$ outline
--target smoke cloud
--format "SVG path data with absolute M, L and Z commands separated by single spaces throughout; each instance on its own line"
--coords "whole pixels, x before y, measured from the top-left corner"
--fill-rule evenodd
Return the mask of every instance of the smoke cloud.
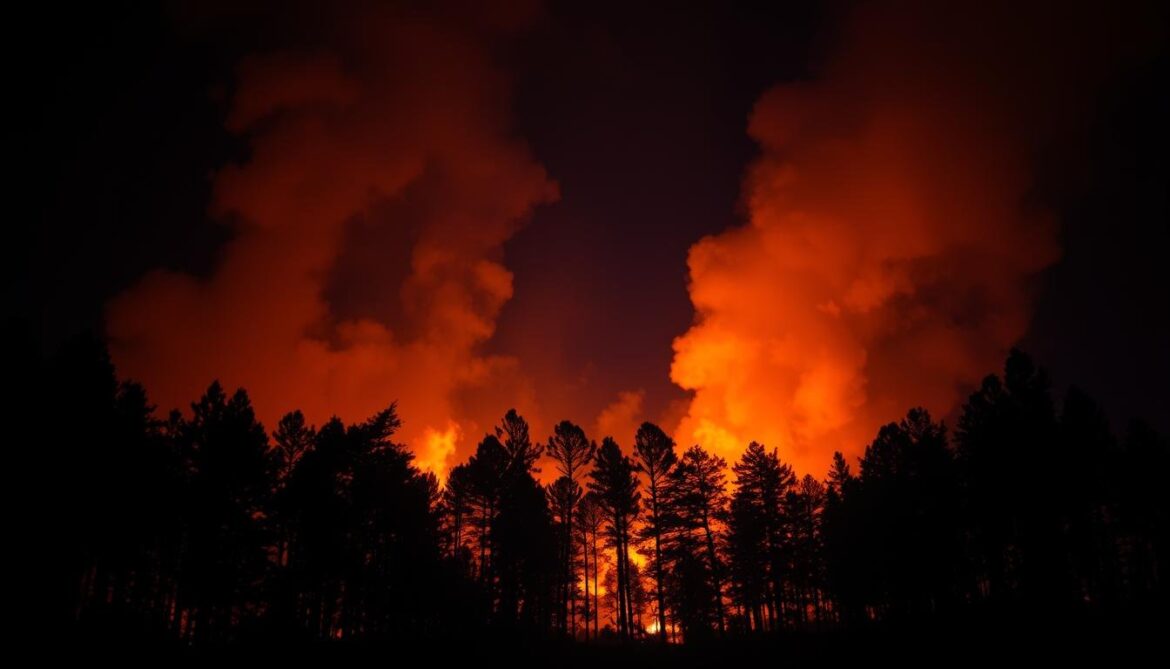
M 746 224 L 694 244 L 688 256 L 695 325 L 675 341 L 671 380 L 694 395 L 680 406 L 654 394 L 652 380 L 616 379 L 613 359 L 576 360 L 557 327 L 587 330 L 600 321 L 577 318 L 589 299 L 558 283 L 548 299 L 514 303 L 508 316 L 513 342 L 494 341 L 501 312 L 513 297 L 513 272 L 505 265 L 504 248 L 538 207 L 559 199 L 558 187 L 512 127 L 513 77 L 523 72 L 524 34 L 544 25 L 539 9 L 515 2 L 397 7 L 373 1 L 322 13 L 318 6 L 282 5 L 252 19 L 247 38 L 266 47 L 239 62 L 224 124 L 248 146 L 248 157 L 215 173 L 209 215 L 232 232 L 210 275 L 156 269 L 106 305 L 106 330 L 119 372 L 144 382 L 161 409 L 186 406 L 213 380 L 247 388 L 267 426 L 295 407 L 318 425 L 334 414 L 357 421 L 396 400 L 418 463 L 439 473 L 464 456 L 510 407 L 519 408 L 540 440 L 560 418 L 594 421 L 595 438 L 611 434 L 627 445 L 640 419 L 666 416 L 681 447 L 699 442 L 732 461 L 752 439 L 777 447 L 804 472 L 822 473 L 834 448 L 857 454 L 879 425 L 918 403 L 944 416 L 1029 328 L 1035 277 L 1060 258 L 1058 226 L 1037 195 L 1034 161 L 1041 148 L 1070 145 L 1110 64 L 1141 41 L 1130 28 L 1145 18 L 1087 7 L 992 7 L 986 3 L 862 3 L 839 32 L 839 45 L 815 78 L 766 91 L 751 114 L 749 132 L 761 148 L 742 185 Z M 676 279 L 647 276 L 647 285 Z
M 1026 333 L 1033 307 L 1033 278 L 1061 257 L 1056 221 L 1035 198 L 1035 153 L 1072 133 L 1085 115 L 1089 91 L 1122 46 L 1110 39 L 1115 20 L 1092 8 L 995 7 L 982 3 L 862 3 L 844 28 L 839 46 L 815 81 L 779 85 L 762 95 L 751 114 L 749 132 L 761 149 L 742 186 L 747 224 L 693 244 L 688 260 L 695 324 L 675 341 L 671 380 L 695 394 L 675 433 L 680 443 L 703 443 L 731 460 L 750 439 L 767 443 L 803 472 L 823 475 L 833 449 L 857 456 L 879 427 L 919 403 L 940 417 L 955 409 L 971 384 L 999 367 L 1007 349 Z
M 459 23 L 421 12 L 378 7 L 340 17 L 321 17 L 309 45 L 253 55 L 241 63 L 227 125 L 247 140 L 251 156 L 215 175 L 211 214 L 234 232 L 211 276 L 203 278 L 165 270 L 153 271 L 107 306 L 107 329 L 115 361 L 123 372 L 144 382 L 162 408 L 185 406 L 214 378 L 249 390 L 262 419 L 270 426 L 287 410 L 300 407 L 317 424 L 336 412 L 357 421 L 397 399 L 404 422 L 402 437 L 417 448 L 421 464 L 443 473 L 462 434 L 475 436 L 489 429 L 511 404 L 530 394 L 513 358 L 480 354 L 479 346 L 492 336 L 500 309 L 512 297 L 512 275 L 502 262 L 502 247 L 538 205 L 556 200 L 558 187 L 509 130 L 510 81 L 494 63 L 490 46 L 505 41 L 532 19 L 532 12 L 512 6 L 507 13 L 464 6 Z
M 626 445 L 632 444 L 638 428 L 643 420 L 645 391 L 641 390 L 634 391 L 620 391 L 615 399 L 603 408 L 596 419 L 594 431 L 592 435 L 597 441 L 608 435 L 616 439 L 619 444 Z

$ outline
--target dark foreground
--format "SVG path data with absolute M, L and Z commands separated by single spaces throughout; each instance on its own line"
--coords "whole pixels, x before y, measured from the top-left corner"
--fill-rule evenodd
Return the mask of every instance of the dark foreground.
M 500 667 L 517 666 L 584 667 L 730 667 L 759 664 L 766 666 L 811 666 L 889 662 L 919 665 L 1014 664 L 1025 662 L 1048 666 L 1058 663 L 1098 663 L 1110 667 L 1138 664 L 1160 666 L 1167 656 L 1170 620 L 1160 607 L 1106 617 L 1055 618 L 1039 613 L 999 614 L 914 624 L 885 623 L 851 630 L 830 630 L 735 638 L 666 646 L 651 642 L 608 642 L 578 643 L 517 638 L 502 634 L 471 639 L 406 639 L 376 642 L 303 642 L 276 637 L 256 638 L 213 649 L 193 649 L 172 643 L 154 643 L 108 630 L 72 634 L 69 643 L 49 647 L 53 654 L 60 652 L 75 658 L 118 657 L 126 660 L 170 662 L 174 660 L 252 662 L 372 662 L 392 666 L 437 666 Z

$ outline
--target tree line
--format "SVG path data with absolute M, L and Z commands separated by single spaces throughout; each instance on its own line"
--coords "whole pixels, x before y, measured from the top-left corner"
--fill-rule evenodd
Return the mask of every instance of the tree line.
M 627 445 L 607 435 L 598 442 L 567 420 L 540 441 L 513 409 L 443 481 L 415 467 L 409 447 L 393 439 L 401 423 L 394 403 L 360 423 L 309 425 L 299 410 L 286 414 L 270 433 L 257 420 L 246 392 L 213 385 L 187 411 L 158 416 L 140 384 L 119 380 L 100 340 L 73 341 L 38 371 L 45 404 L 41 490 L 46 567 L 55 586 L 45 596 L 51 624 L 80 633 L 206 646 L 269 638 L 321 641 L 474 637 L 679 642 L 849 629 L 982 611 L 1106 614 L 1165 602 L 1170 501 L 1164 479 L 1170 459 L 1168 440 L 1140 421 L 1116 439 L 1099 405 L 1074 387 L 1057 406 L 1046 374 L 1021 352 L 1012 351 L 1001 375 L 989 375 L 963 405 L 954 431 L 920 408 L 881 428 L 855 463 L 836 452 L 824 478 L 797 475 L 776 449 L 754 442 L 731 464 L 697 444 L 680 448 L 660 427 L 645 422 Z

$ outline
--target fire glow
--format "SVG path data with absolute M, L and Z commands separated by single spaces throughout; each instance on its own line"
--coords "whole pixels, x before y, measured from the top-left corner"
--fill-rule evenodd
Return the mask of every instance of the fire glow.
M 160 269 L 147 275 L 108 304 L 106 323 L 113 355 L 123 373 L 144 381 L 163 408 L 186 406 L 213 378 L 249 389 L 267 426 L 295 407 L 319 425 L 336 412 L 348 419 L 366 416 L 396 399 L 405 422 L 400 436 L 416 450 L 419 464 L 441 476 L 513 405 L 543 434 L 562 417 L 593 421 L 595 440 L 609 434 L 627 443 L 641 419 L 664 423 L 682 445 L 699 443 L 733 460 L 751 439 L 776 447 L 799 471 L 822 474 L 832 450 L 857 455 L 878 426 L 919 403 L 940 417 L 1027 332 L 1034 304 L 1029 282 L 1060 257 L 1056 224 L 1044 210 L 1027 205 L 1032 181 L 1024 132 L 1065 109 L 1017 105 L 1016 90 L 1045 90 L 1044 98 L 1066 102 L 1060 58 L 1037 59 L 1005 76 L 994 64 L 1024 50 L 1030 21 L 1009 22 L 992 54 L 978 30 L 1000 18 L 980 9 L 915 7 L 910 22 L 901 9 L 875 5 L 858 9 L 816 80 L 778 85 L 762 95 L 751 112 L 748 132 L 760 148 L 743 181 L 744 224 L 692 244 L 687 261 L 695 323 L 674 340 L 670 379 L 691 397 L 654 416 L 643 407 L 667 404 L 639 389 L 624 390 L 601 409 L 551 405 L 533 389 L 554 385 L 525 364 L 526 352 L 485 353 L 514 288 L 504 246 L 541 206 L 555 206 L 561 188 L 510 128 L 512 85 L 495 49 L 536 22 L 537 9 L 458 24 L 382 8 L 332 18 L 330 37 L 317 48 L 258 53 L 242 61 L 226 126 L 249 143 L 250 156 L 215 175 L 210 213 L 234 232 L 208 278 Z M 519 319 L 574 318 L 568 302 L 560 314 L 522 314 Z M 1091 56 L 1054 42 L 1053 53 Z M 944 44 L 929 37 L 940 29 L 955 37 Z

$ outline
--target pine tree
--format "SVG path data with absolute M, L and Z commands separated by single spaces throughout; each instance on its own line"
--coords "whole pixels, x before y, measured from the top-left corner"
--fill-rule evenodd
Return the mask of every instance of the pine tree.
M 721 634 L 726 632 L 723 592 L 724 569 L 717 546 L 720 542 L 716 528 L 717 521 L 725 516 L 727 503 L 725 476 L 726 462 L 695 444 L 684 453 L 678 465 L 672 473 L 669 496 L 674 506 L 674 515 L 681 531 L 690 534 L 698 534 L 701 547 L 700 552 L 705 555 L 707 574 L 713 599 L 717 627 Z
M 549 439 L 544 452 L 556 462 L 557 472 L 576 486 L 582 469 L 592 461 L 597 448 L 595 443 L 589 441 L 580 427 L 568 421 L 563 421 L 555 427 L 553 435 Z M 568 508 L 563 523 L 563 554 L 565 562 L 561 626 L 563 633 L 575 632 L 575 608 L 576 572 L 573 556 L 573 508 Z
M 746 560 L 755 561 L 757 554 L 762 556 L 766 578 L 763 584 L 767 591 L 762 597 L 755 593 L 746 594 L 753 603 L 761 600 L 765 603 L 766 625 L 767 629 L 775 629 L 783 624 L 782 616 L 784 608 L 783 594 L 784 558 L 784 526 L 781 505 L 786 494 L 795 485 L 795 477 L 790 466 L 781 461 L 775 448 L 770 453 L 759 443 L 751 442 L 742 457 L 732 468 L 736 476 L 736 491 L 733 497 L 733 513 L 743 533 L 736 536 L 739 541 L 759 541 L 761 546 L 740 545 L 740 553 Z M 742 574 L 753 566 L 749 563 L 736 570 Z
M 667 489 L 669 478 L 677 462 L 674 442 L 656 425 L 646 422 L 641 425 L 636 433 L 634 453 L 639 469 L 646 477 L 646 489 L 649 496 L 641 534 L 641 538 L 652 541 L 652 567 L 654 571 L 657 611 L 658 634 L 662 643 L 666 642 L 666 601 L 664 591 L 664 568 L 662 552 L 663 535 L 666 529 L 668 510 Z
M 630 459 L 622 454 L 620 448 L 612 438 L 606 437 L 598 450 L 594 468 L 590 475 L 589 490 L 595 493 L 606 515 L 606 532 L 614 549 L 618 608 L 617 617 L 619 632 L 623 638 L 630 639 L 633 629 L 632 614 L 634 610 L 631 598 L 629 547 L 632 527 L 639 511 L 641 495 L 636 475 L 637 467 Z

